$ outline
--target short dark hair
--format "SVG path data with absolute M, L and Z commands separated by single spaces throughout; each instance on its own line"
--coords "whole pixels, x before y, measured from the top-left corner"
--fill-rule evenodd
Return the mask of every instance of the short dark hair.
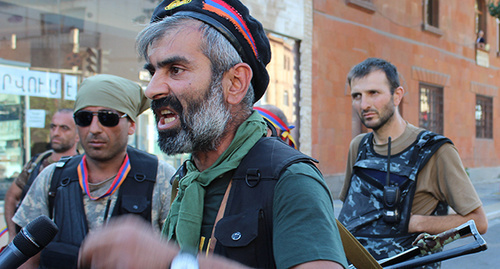
M 57 110 L 56 113 L 68 113 L 73 114 L 74 112 L 74 110 L 70 108 L 64 108 Z
M 372 72 L 378 70 L 382 70 L 386 76 L 390 86 L 390 91 L 393 95 L 396 88 L 400 87 L 400 83 L 397 69 L 394 65 L 387 61 L 379 58 L 369 58 L 354 66 L 350 71 L 347 77 L 348 83 L 350 87 L 353 79 L 361 78 L 365 77 Z

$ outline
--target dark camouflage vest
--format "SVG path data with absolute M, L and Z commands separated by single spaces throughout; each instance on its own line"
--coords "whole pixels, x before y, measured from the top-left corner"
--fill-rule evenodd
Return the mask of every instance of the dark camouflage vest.
M 373 133 L 366 134 L 360 142 L 357 158 L 355 162 L 350 186 L 341 211 L 338 218 L 345 226 L 374 257 L 378 260 L 393 256 L 411 247 L 411 243 L 418 234 L 408 234 L 408 225 L 416 184 L 417 175 L 440 146 L 447 142 L 452 143 L 448 138 L 428 131 L 421 131 L 414 143 L 398 154 L 391 155 L 390 162 L 390 183 L 397 183 L 401 193 L 398 206 L 401 217 L 400 221 L 395 223 L 388 223 L 383 220 L 383 212 L 384 208 L 383 191 L 386 184 L 387 170 L 387 157 L 376 153 L 373 148 Z M 440 208 L 448 208 L 441 204 Z

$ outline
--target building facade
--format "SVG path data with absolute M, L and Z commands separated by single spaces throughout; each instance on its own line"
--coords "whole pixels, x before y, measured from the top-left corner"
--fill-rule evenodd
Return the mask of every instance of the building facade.
M 500 84 L 500 48 L 498 20 L 489 15 L 486 0 L 452 0 L 448 1 L 430 0 L 407 0 L 401 1 L 379 0 L 315 0 L 313 15 L 313 56 L 312 138 L 311 143 L 312 155 L 320 160 L 320 167 L 324 174 L 342 179 L 350 140 L 356 135 L 370 130 L 364 129 L 356 114 L 352 112 L 350 90 L 346 83 L 346 76 L 353 66 L 369 57 L 383 58 L 393 63 L 398 69 L 402 85 L 406 91 L 400 110 L 404 118 L 413 125 L 423 127 L 449 137 L 458 149 L 466 168 L 500 166 L 500 134 L 496 129 L 500 126 L 498 88 Z M 485 46 L 477 44 L 477 32 L 484 31 Z
M 78 88 L 83 79 L 101 73 L 122 76 L 146 87 L 149 80 L 149 73 L 143 70 L 144 62 L 135 51 L 135 38 L 148 22 L 159 0 L 111 0 L 107 1 L 89 0 L 2 0 L 0 6 L 0 199 L 16 174 L 33 155 L 47 149 L 49 138 L 48 124 L 55 111 L 62 108 L 72 108 Z M 270 39 L 274 58 L 268 68 L 272 78 L 268 92 L 257 105 L 272 104 L 282 108 L 292 125 L 298 126 L 300 87 L 310 92 L 310 82 L 307 86 L 301 85 L 301 75 L 299 62 L 311 63 L 311 58 L 302 61 L 300 49 L 305 43 L 311 45 L 311 38 L 306 38 L 304 33 L 312 34 L 312 30 L 304 31 L 304 0 L 278 1 L 245 1 L 254 16 L 262 21 Z M 156 125 L 152 112 L 148 111 L 139 117 L 135 136 L 131 137 L 129 143 L 139 148 L 155 154 L 177 166 L 185 159 L 185 155 L 169 157 L 162 154 L 156 144 Z M 312 15 L 312 1 L 306 1 L 309 5 L 307 14 Z M 292 133 L 297 139 L 300 135 L 299 126 Z

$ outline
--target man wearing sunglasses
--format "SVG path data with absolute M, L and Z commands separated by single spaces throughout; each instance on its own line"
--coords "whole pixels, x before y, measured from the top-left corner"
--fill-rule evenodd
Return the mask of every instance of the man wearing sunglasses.
M 111 218 L 119 215 L 134 214 L 148 221 L 158 232 L 168 214 L 170 198 L 170 185 L 168 181 L 175 172 L 174 168 L 156 157 L 127 145 L 129 136 L 135 132 L 137 118 L 150 104 L 139 85 L 126 79 L 110 75 L 97 75 L 83 81 L 76 97 L 74 118 L 81 143 L 85 153 L 48 167 L 38 177 L 12 220 L 22 227 L 40 215 L 50 216 L 59 227 L 59 231 L 55 239 L 42 251 L 39 264 L 41 268 L 76 268 L 79 247 L 87 233 L 103 225 Z M 29 261 L 37 264 L 35 258 Z
M 162 231 L 163 238 L 174 244 L 167 244 L 154 233 L 149 233 L 130 220 L 121 220 L 88 237 L 81 247 L 80 260 L 81 268 L 120 268 L 120 264 L 132 268 L 175 268 L 179 263 L 192 266 L 176 268 L 198 268 L 197 259 L 187 253 L 197 254 L 200 268 L 236 268 L 246 266 L 257 268 L 337 268 L 348 267 L 336 224 L 331 194 L 313 160 L 274 137 L 266 137 L 267 125 L 253 106 L 265 93 L 270 79 L 266 69 L 271 57 L 270 44 L 262 25 L 250 15 L 248 10 L 239 0 L 198 0 L 182 1 L 165 0 L 153 12 L 152 23 L 139 34 L 137 47 L 146 62 L 146 69 L 153 75 L 145 94 L 152 100 L 152 109 L 156 117 L 160 148 L 167 154 L 191 153 L 191 158 L 178 170 L 179 188 Z M 224 257 L 227 263 L 214 265 Z

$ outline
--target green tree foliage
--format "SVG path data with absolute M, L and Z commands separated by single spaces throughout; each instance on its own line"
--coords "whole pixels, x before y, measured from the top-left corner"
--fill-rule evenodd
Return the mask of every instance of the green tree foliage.
M 500 1 L 497 1 L 496 5 L 494 1 L 490 1 L 487 5 L 490 15 L 496 18 L 500 19 Z

